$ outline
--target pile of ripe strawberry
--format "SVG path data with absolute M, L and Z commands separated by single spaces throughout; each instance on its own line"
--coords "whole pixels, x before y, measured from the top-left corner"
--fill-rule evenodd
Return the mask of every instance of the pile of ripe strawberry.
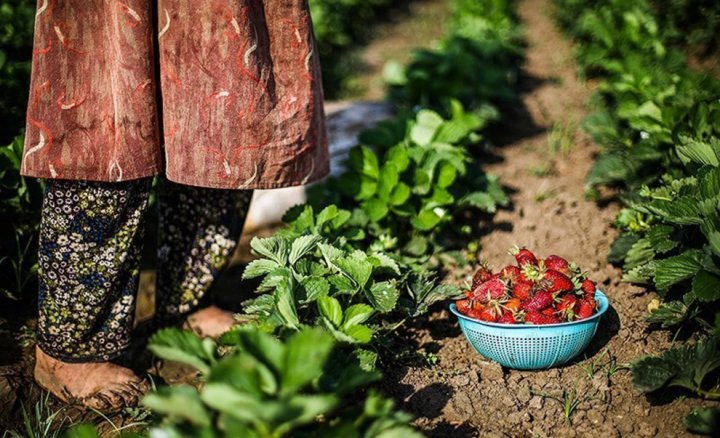
M 510 265 L 495 274 L 485 265 L 481 266 L 473 276 L 472 289 L 465 293 L 465 298 L 456 301 L 457 310 L 470 317 L 484 321 L 512 324 L 522 323 L 535 324 L 550 324 L 584 319 L 593 315 L 597 310 L 597 304 L 595 300 L 596 283 L 586 277 L 575 264 L 555 255 L 551 255 L 543 259 L 539 259 L 527 248 L 514 248 L 509 252 L 516 258 L 517 266 Z

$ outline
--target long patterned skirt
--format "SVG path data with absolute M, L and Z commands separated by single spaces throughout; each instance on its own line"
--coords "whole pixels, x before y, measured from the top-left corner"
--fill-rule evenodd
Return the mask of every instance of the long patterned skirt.
M 114 183 L 64 180 L 47 180 L 40 228 L 38 346 L 49 355 L 67 362 L 107 361 L 120 355 L 129 346 L 134 314 L 143 242 L 152 178 Z M 240 236 L 252 192 L 187 186 L 161 180 L 158 193 L 159 228 L 156 320 L 163 322 L 177 319 L 197 308 L 217 275 L 227 265 Z

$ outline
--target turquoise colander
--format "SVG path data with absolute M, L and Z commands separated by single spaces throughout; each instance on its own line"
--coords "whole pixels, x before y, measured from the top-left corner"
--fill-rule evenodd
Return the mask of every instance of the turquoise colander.
M 514 369 L 545 369 L 565 363 L 578 355 L 587 347 L 597 330 L 602 314 L 606 312 L 609 306 L 608 297 L 598 289 L 595 296 L 598 306 L 598 312 L 589 318 L 583 320 L 546 325 L 504 324 L 484 322 L 469 317 L 460 313 L 453 302 L 450 306 L 451 312 L 457 316 L 464 335 L 475 350 L 483 356 L 499 363 L 503 366 Z

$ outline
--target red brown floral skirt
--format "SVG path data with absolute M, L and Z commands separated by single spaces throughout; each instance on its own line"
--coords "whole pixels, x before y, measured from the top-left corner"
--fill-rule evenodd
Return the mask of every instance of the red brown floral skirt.
M 130 180 L 165 172 L 169 180 L 188 185 L 237 189 L 274 188 L 307 183 L 326 175 L 329 169 L 320 73 L 307 2 L 302 0 L 38 0 L 31 83 L 22 174 L 41 178 L 105 181 Z

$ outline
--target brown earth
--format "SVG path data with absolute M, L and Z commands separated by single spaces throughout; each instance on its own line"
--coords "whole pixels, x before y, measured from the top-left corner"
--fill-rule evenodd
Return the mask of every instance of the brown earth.
M 562 367 L 545 371 L 520 371 L 507 369 L 485 360 L 471 349 L 449 311 L 441 310 L 415 323 L 408 333 L 410 345 L 419 345 L 422 360 L 415 360 L 415 366 L 392 366 L 386 371 L 387 393 L 401 401 L 401 407 L 417 416 L 416 425 L 432 436 L 568 436 L 688 436 L 681 419 L 699 401 L 678 399 L 676 394 L 663 394 L 649 398 L 633 388 L 630 373 L 623 365 L 642 355 L 660 352 L 669 346 L 668 333 L 648 331 L 644 318 L 653 294 L 620 281 L 621 271 L 608 264 L 605 258 L 616 233 L 611 227 L 618 208 L 609 192 L 597 200 L 586 200 L 584 179 L 599 149 L 576 125 L 585 116 L 590 90 L 576 79 L 569 43 L 558 33 L 551 18 L 551 2 L 547 0 L 525 0 L 518 3 L 518 11 L 526 32 L 527 60 L 521 81 L 522 103 L 506 118 L 512 122 L 499 130 L 498 140 L 485 169 L 499 175 L 511 194 L 512 205 L 495 216 L 485 235 L 479 239 L 482 257 L 498 268 L 513 261 L 506 251 L 515 244 L 524 245 L 545 255 L 559 254 L 579 263 L 610 297 L 611 307 L 603 318 L 596 337 L 582 357 Z M 564 417 L 562 399 L 579 402 L 567 422 Z M 538 134 L 535 126 L 543 128 Z

